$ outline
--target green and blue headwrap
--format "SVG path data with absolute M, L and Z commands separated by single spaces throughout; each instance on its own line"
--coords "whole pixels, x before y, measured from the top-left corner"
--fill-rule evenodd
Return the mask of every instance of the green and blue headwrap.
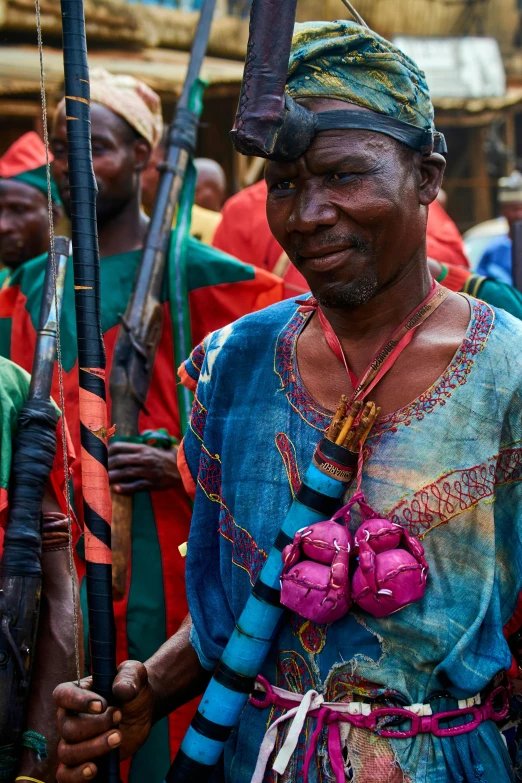
M 47 182 L 46 167 L 44 164 L 43 166 L 8 177 L 9 179 L 27 184 L 37 189 L 47 196 Z M 51 196 L 54 204 L 61 205 L 61 201 L 57 186 L 52 177 L 51 178 Z
M 424 72 L 411 59 L 395 46 L 371 30 L 350 21 L 312 22 L 296 24 L 292 42 L 286 90 L 293 98 L 320 97 L 342 100 L 409 123 L 423 129 L 434 127 L 434 112 Z

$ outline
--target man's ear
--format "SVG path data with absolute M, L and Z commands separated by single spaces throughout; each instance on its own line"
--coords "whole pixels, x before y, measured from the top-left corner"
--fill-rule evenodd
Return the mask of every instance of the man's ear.
M 136 140 L 134 145 L 135 165 L 135 171 L 141 172 L 146 167 L 151 154 L 151 147 L 148 141 L 140 138 Z
M 431 156 L 421 157 L 420 164 L 419 203 L 424 206 L 427 206 L 435 200 L 441 187 L 446 164 L 445 158 L 440 153 L 433 153 Z

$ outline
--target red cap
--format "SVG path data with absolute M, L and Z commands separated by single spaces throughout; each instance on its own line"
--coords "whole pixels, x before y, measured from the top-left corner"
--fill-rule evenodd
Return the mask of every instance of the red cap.
M 0 177 L 8 178 L 40 167 L 46 163 L 45 146 L 43 142 L 36 132 L 32 131 L 22 136 L 14 142 L 0 159 Z M 52 155 L 50 154 L 50 160 L 52 160 Z

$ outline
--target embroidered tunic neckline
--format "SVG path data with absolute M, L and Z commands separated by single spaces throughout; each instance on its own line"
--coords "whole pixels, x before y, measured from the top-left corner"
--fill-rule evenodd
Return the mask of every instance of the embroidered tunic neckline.
M 386 431 L 396 431 L 397 426 L 401 424 L 409 425 L 414 420 L 420 421 L 440 405 L 444 405 L 455 389 L 465 383 L 477 356 L 485 346 L 494 322 L 494 312 L 486 303 L 468 297 L 471 308 L 470 320 L 465 334 L 453 357 L 444 371 L 427 390 L 409 403 L 395 411 L 387 414 L 377 421 L 369 441 Z M 322 430 L 328 426 L 333 413 L 318 403 L 305 386 L 298 369 L 296 351 L 298 337 L 311 317 L 311 313 L 295 312 L 280 333 L 276 342 L 274 370 L 279 375 L 283 389 L 290 404 L 297 413 L 314 428 Z

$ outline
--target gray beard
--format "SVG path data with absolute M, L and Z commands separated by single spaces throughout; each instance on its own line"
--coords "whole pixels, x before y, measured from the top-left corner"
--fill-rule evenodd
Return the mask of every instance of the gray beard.
M 327 287 L 315 297 L 321 306 L 331 309 L 352 310 L 362 306 L 369 302 L 375 295 L 379 288 L 377 277 L 375 270 L 371 269 L 366 272 L 362 277 L 343 286 L 336 284 Z

